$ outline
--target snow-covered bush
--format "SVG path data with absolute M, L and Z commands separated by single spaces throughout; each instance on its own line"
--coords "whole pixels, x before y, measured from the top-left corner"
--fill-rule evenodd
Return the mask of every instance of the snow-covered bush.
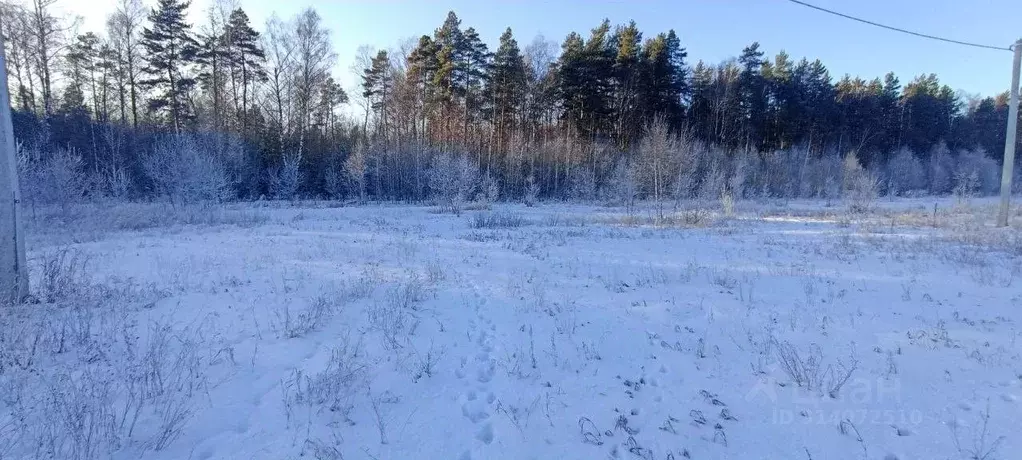
M 995 159 L 988 157 L 983 149 L 976 149 L 969 151 L 959 151 L 957 162 L 954 172 L 954 189 L 956 195 L 961 196 L 991 195 L 997 192 L 1000 186 L 1001 167 Z
M 653 200 L 656 206 L 658 220 L 663 218 L 663 202 L 674 190 L 675 183 L 680 170 L 685 168 L 690 162 L 690 145 L 670 132 L 670 128 L 665 119 L 658 118 L 646 126 L 643 137 L 639 144 L 637 157 L 631 165 L 638 184 L 646 197 Z
M 347 182 L 353 196 L 361 202 L 365 201 L 367 190 L 367 184 L 366 175 L 367 171 L 366 154 L 366 146 L 360 141 L 346 159 L 344 165 L 344 171 Z
M 804 170 L 801 176 L 801 180 L 797 180 L 800 190 L 798 198 L 807 198 L 836 199 L 840 194 L 845 172 L 845 166 L 840 156 L 834 153 L 826 153 L 818 158 L 810 158 L 805 164 Z M 848 155 L 855 159 L 855 153 Z
M 951 193 L 954 186 L 955 165 L 955 161 L 944 142 L 940 142 L 931 149 L 928 167 L 928 172 L 929 190 L 931 194 L 940 195 Z
M 57 205 L 65 212 L 70 206 L 83 201 L 92 189 L 92 182 L 85 169 L 82 157 L 76 151 L 67 149 L 57 149 L 46 154 L 35 148 L 29 148 L 19 143 L 17 151 L 21 193 L 25 200 L 32 204 Z
M 460 213 L 463 204 L 470 198 L 478 183 L 478 172 L 466 156 L 444 152 L 434 158 L 428 173 L 430 188 L 434 197 L 444 211 L 456 213 Z
M 224 160 L 213 151 L 201 148 L 191 135 L 167 135 L 155 143 L 153 150 L 142 158 L 143 169 L 152 186 L 154 196 L 169 198 L 173 204 L 185 204 L 206 201 L 220 202 L 234 196 L 234 184 Z
M 540 190 L 539 186 L 536 182 L 534 176 L 530 175 L 526 178 L 523 198 L 524 204 L 529 207 L 534 207 L 537 203 Z
M 497 179 L 490 175 L 486 175 L 482 179 L 479 186 L 479 193 L 476 199 L 486 206 L 488 206 L 497 202 L 500 198 L 500 184 Z
M 603 198 L 608 204 L 613 205 L 623 206 L 630 211 L 634 208 L 636 199 L 638 195 L 638 187 L 634 173 L 634 169 L 630 168 L 625 160 L 619 160 L 617 164 L 605 184 L 602 192 Z
M 283 155 L 280 165 L 270 171 L 270 178 L 269 182 L 271 195 L 276 199 L 287 200 L 293 200 L 296 196 L 302 181 L 302 173 L 301 168 L 302 156 L 300 152 L 288 152 Z
M 842 164 L 842 191 L 851 211 L 856 212 L 865 212 L 870 211 L 879 195 L 880 185 L 875 173 L 864 169 L 860 164 L 854 153 L 846 155 Z
M 576 166 L 569 170 L 567 177 L 567 198 L 574 201 L 585 202 L 593 200 L 596 195 L 596 183 L 594 175 L 592 171 L 584 166 Z
M 910 192 L 921 190 L 926 188 L 926 171 L 921 161 L 916 157 L 912 151 L 907 148 L 902 148 L 889 159 L 887 166 L 887 178 L 888 194 L 894 196 L 902 196 Z
M 526 224 L 526 220 L 517 214 L 508 212 L 481 212 L 474 214 L 469 227 L 476 229 L 481 229 L 485 228 L 489 229 L 500 228 L 515 228 L 520 227 Z

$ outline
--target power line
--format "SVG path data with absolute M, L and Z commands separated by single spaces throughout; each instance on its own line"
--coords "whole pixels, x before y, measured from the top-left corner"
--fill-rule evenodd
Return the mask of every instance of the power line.
M 961 41 L 921 33 L 882 24 L 838 12 L 814 5 L 798 0 L 787 0 L 793 3 L 834 15 L 855 21 L 878 27 L 919 37 L 941 41 L 956 44 L 981 48 L 999 50 L 1012 50 L 1012 47 L 996 46 L 987 45 Z

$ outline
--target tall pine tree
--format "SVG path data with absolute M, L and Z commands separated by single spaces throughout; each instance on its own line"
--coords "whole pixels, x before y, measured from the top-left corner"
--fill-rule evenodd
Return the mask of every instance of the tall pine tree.
M 195 61 L 198 51 L 198 45 L 190 32 L 190 25 L 185 21 L 186 11 L 191 2 L 179 0 L 159 0 L 157 8 L 152 10 L 149 15 L 150 27 L 145 28 L 142 33 L 142 44 L 146 52 L 146 66 L 142 69 L 150 77 L 142 82 L 154 91 L 155 95 L 149 99 L 149 109 L 155 112 L 166 114 L 168 123 L 174 131 L 181 131 L 192 116 L 187 100 L 188 94 L 195 85 L 196 81 L 188 72 L 188 67 Z

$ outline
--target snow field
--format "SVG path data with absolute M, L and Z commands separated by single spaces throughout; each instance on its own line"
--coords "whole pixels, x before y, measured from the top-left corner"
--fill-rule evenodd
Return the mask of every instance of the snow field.
M 0 458 L 311 458 L 578 459 L 601 458 L 928 459 L 1009 458 L 1022 447 L 1016 428 L 1022 394 L 1019 329 L 1022 300 L 1022 240 L 1019 229 L 992 229 L 990 202 L 957 203 L 921 199 L 884 202 L 873 214 L 853 214 L 821 202 L 740 203 L 734 217 L 688 205 L 657 226 L 649 211 L 562 204 L 506 205 L 454 215 L 423 206 L 325 207 L 317 203 L 167 213 L 188 219 L 152 216 L 137 206 L 100 212 L 73 226 L 37 226 L 29 248 L 36 302 L 5 308 L 0 321 Z

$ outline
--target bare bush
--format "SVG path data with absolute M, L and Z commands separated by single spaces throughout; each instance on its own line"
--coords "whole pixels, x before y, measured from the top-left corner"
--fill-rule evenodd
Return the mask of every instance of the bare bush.
M 466 156 L 444 152 L 435 157 L 428 173 L 430 189 L 444 211 L 455 213 L 460 213 L 463 205 L 470 198 L 478 183 L 478 172 Z
M 363 142 L 358 142 L 344 163 L 344 172 L 350 188 L 355 198 L 361 202 L 365 201 L 367 190 L 367 185 L 366 176 L 367 172 L 366 155 L 366 147 Z
M 848 367 L 839 361 L 836 365 L 824 365 L 822 352 L 819 346 L 815 344 L 810 345 L 807 353 L 800 352 L 798 348 L 789 342 L 779 342 L 774 340 L 772 344 L 782 369 L 796 385 L 807 390 L 824 392 L 832 398 L 837 398 L 841 390 L 850 379 L 857 367 L 857 362 L 853 359 Z
M 301 169 L 302 155 L 300 151 L 285 153 L 282 157 L 280 165 L 270 171 L 270 191 L 274 198 L 284 200 L 291 200 L 295 199 L 302 182 L 302 174 Z
M 931 194 L 940 195 L 951 193 L 954 185 L 955 161 L 945 143 L 941 141 L 934 146 L 930 151 L 928 168 L 929 191 Z
M 907 193 L 925 189 L 926 185 L 925 169 L 921 161 L 916 157 L 912 151 L 907 148 L 902 148 L 895 153 L 888 162 L 887 167 L 887 178 L 886 182 L 888 189 L 888 194 L 894 196 L 902 196 L 908 194 Z
M 70 248 L 64 248 L 52 252 L 43 256 L 40 269 L 42 276 L 38 291 L 39 298 L 46 302 L 55 302 L 67 299 L 80 298 L 84 296 L 84 290 L 88 288 L 88 279 L 86 271 L 87 256 L 80 251 Z
M 799 193 L 794 197 L 809 198 L 818 198 L 830 200 L 839 198 L 844 191 L 842 179 L 853 183 L 861 178 L 857 175 L 847 177 L 850 168 L 858 174 L 864 174 L 868 173 L 862 167 L 853 167 L 845 162 L 848 158 L 842 159 L 838 154 L 828 152 L 817 158 L 812 158 L 810 152 L 802 152 L 804 165 L 800 173 L 797 188 Z
M 954 172 L 954 191 L 956 196 L 967 197 L 995 194 L 999 189 L 1001 169 L 997 161 L 989 157 L 983 149 L 975 149 L 971 151 L 959 151 L 957 162 Z
M 31 203 L 58 205 L 64 213 L 69 207 L 83 201 L 93 186 L 93 182 L 85 170 L 83 159 L 76 151 L 68 149 L 57 149 L 46 154 L 35 148 L 29 148 L 20 143 L 17 145 L 18 167 L 21 192 L 25 199 Z
M 843 162 L 843 181 L 842 190 L 852 212 L 867 212 L 872 209 L 879 194 L 880 185 L 875 173 L 864 169 L 859 163 L 854 153 L 848 153 Z
M 322 295 L 311 300 L 303 308 L 294 308 L 290 305 L 286 304 L 274 312 L 275 320 L 271 323 L 271 327 L 278 337 L 291 339 L 302 337 L 320 328 L 333 312 L 335 308 L 332 300 Z
M 341 414 L 346 418 L 353 406 L 353 400 L 365 383 L 366 369 L 361 341 L 352 339 L 349 335 L 341 336 L 340 345 L 334 347 L 325 369 L 312 375 L 307 375 L 299 370 L 295 370 L 292 378 L 284 383 L 285 409 L 294 405 L 302 405 L 317 407 Z
M 950 427 L 952 433 L 954 444 L 960 455 L 970 460 L 993 460 L 1001 445 L 1006 438 L 1002 435 L 993 440 L 989 432 L 990 410 L 989 400 L 987 403 L 985 410 L 979 414 L 980 422 L 979 428 L 973 431 L 972 436 L 971 445 L 964 445 L 960 439 L 962 435 L 960 423 L 956 420 L 951 422 Z
M 526 180 L 524 194 L 524 204 L 529 207 L 534 207 L 537 203 L 540 190 L 539 186 L 536 182 L 534 177 L 531 174 Z
M 658 220 L 664 218 L 663 202 L 671 192 L 679 174 L 679 170 L 689 163 L 689 145 L 670 132 L 669 126 L 665 119 L 657 118 L 645 128 L 645 133 L 638 147 L 638 157 L 632 165 L 634 176 L 646 195 L 654 201 Z
M 602 192 L 603 198 L 608 204 L 622 206 L 631 214 L 635 206 L 639 191 L 635 176 L 635 169 L 631 168 L 625 160 L 620 160 L 616 165 L 606 183 Z
M 580 202 L 585 202 L 592 201 L 596 196 L 596 181 L 593 171 L 583 166 L 577 166 L 570 169 L 567 175 L 567 192 L 566 194 L 568 199 Z
M 331 199 L 343 199 L 346 190 L 344 170 L 334 165 L 328 165 L 323 173 L 323 178 L 326 196 Z
M 235 183 L 223 159 L 218 157 L 214 152 L 202 149 L 191 136 L 181 134 L 166 136 L 155 143 L 153 151 L 143 157 L 142 167 L 151 184 L 154 195 L 170 199 L 172 203 L 194 203 L 203 201 L 221 202 L 233 196 Z
M 475 229 L 488 228 L 515 228 L 520 227 L 526 224 L 526 220 L 517 214 L 506 212 L 480 212 L 474 214 L 470 223 L 470 227 Z

